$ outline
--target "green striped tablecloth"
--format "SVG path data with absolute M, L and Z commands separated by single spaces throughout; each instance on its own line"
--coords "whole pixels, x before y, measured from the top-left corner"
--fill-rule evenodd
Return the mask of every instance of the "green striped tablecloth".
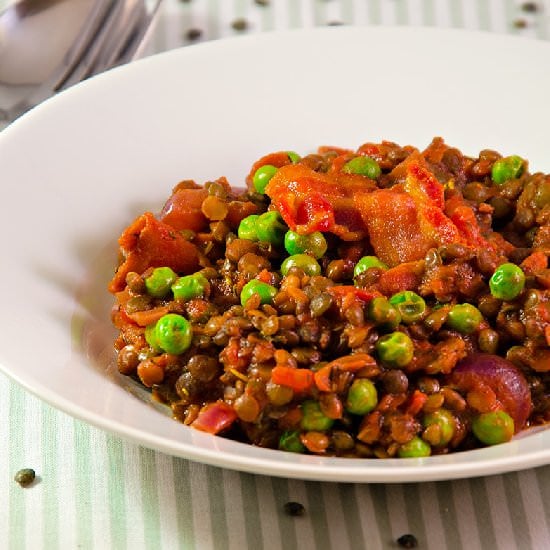
M 550 466 L 515 473 L 468 480 L 414 484 L 379 485 L 305 482 L 251 475 L 215 468 L 154 452 L 106 434 L 49 407 L 0 374 L 0 493 L 2 502 L 0 516 L 0 549 L 127 549 L 217 548 L 246 549 L 360 549 L 397 548 L 396 538 L 405 533 L 414 533 L 421 549 L 550 549 Z M 542 39 L 550 39 L 550 1 L 527 2 L 512 0 L 273 0 L 263 3 L 250 0 L 166 0 L 147 53 L 236 34 L 332 24 L 401 24 L 452 27 L 516 34 Z M 22 466 L 35 468 L 39 480 L 31 487 L 23 490 L 12 478 Z M 283 505 L 291 499 L 305 504 L 306 514 L 295 519 L 284 514 Z

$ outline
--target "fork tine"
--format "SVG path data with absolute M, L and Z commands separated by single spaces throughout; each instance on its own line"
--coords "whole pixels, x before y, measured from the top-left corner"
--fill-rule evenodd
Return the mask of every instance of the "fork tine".
M 118 0 L 106 0 L 101 2 L 95 2 L 86 24 L 81 30 L 73 46 L 64 58 L 63 67 L 48 84 L 50 88 L 56 91 L 62 82 L 66 80 L 78 64 L 102 27 L 103 23 L 109 15 Z
M 113 1 L 111 7 L 100 21 L 94 36 L 78 61 L 62 81 L 58 82 L 54 89 L 57 92 L 67 88 L 83 80 L 90 75 L 90 70 L 101 51 L 104 44 L 109 38 L 112 32 L 117 29 L 117 24 L 122 14 L 125 3 L 120 1 Z
M 144 18 L 147 14 L 146 8 L 143 0 L 127 0 L 124 5 L 124 9 L 119 19 L 117 32 L 113 32 L 109 38 L 105 41 L 101 51 L 90 70 L 90 74 L 97 74 L 115 65 L 120 54 L 138 27 L 143 24 Z
M 152 7 L 142 23 L 138 28 L 137 32 L 132 36 L 120 54 L 115 65 L 121 65 L 137 59 L 142 55 L 142 53 L 148 42 L 150 37 L 154 31 L 155 24 L 159 10 L 163 0 L 156 0 L 155 4 Z

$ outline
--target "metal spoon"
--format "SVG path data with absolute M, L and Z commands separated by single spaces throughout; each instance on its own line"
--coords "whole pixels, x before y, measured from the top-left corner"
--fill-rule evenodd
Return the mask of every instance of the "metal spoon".
M 0 116 L 10 120 L 18 113 L 49 96 L 56 85 L 63 80 L 81 58 L 112 6 L 113 1 L 79 0 L 20 0 L 5 9 L 0 16 Z
M 0 120 L 10 121 L 50 96 L 110 67 L 129 61 L 136 56 L 162 0 L 156 0 L 155 5 L 148 11 L 143 0 L 20 0 L 0 14 Z

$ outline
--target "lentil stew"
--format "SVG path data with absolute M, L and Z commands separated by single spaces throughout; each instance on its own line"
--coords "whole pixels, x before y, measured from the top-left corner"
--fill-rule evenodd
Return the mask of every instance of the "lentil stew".
M 148 212 L 138 216 L 120 236 L 120 263 L 108 288 L 115 298 L 111 319 L 119 332 L 115 345 L 119 371 L 151 390 L 152 398 L 170 406 L 174 418 L 193 428 L 262 447 L 327 456 L 383 458 L 424 457 L 508 442 L 518 431 L 550 421 L 550 268 L 550 174 L 530 173 L 527 161 L 517 155 L 505 156 L 488 149 L 471 158 L 437 138 L 424 150 L 391 142 L 365 143 L 355 150 L 324 146 L 303 157 L 292 151 L 273 152 L 257 160 L 250 169 L 244 190 L 233 189 L 224 177 L 200 185 L 188 179 L 177 184 L 158 215 Z

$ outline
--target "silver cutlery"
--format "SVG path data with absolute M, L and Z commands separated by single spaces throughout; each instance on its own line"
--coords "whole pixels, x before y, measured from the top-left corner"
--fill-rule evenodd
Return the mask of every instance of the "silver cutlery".
M 162 1 L 128 0 L 19 0 L 0 13 L 0 120 L 10 122 L 37 104 L 58 92 L 109 68 L 128 62 L 137 57 Z

